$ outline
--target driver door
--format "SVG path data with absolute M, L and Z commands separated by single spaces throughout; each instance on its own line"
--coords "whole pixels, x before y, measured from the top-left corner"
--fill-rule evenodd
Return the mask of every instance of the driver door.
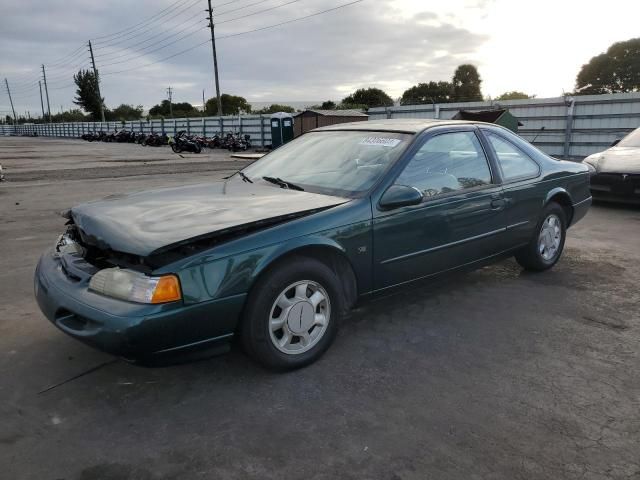
M 505 204 L 501 187 L 493 174 L 491 165 L 474 126 L 441 130 L 425 139 L 393 184 L 406 185 L 420 190 L 425 197 L 420 204 L 385 211 L 374 205 L 374 289 L 379 290 L 453 269 L 493 256 L 505 249 Z

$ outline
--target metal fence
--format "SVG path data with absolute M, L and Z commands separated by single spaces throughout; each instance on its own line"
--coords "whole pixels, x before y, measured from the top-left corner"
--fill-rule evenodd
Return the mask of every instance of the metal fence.
M 524 124 L 519 131 L 522 136 L 549 154 L 558 157 L 579 159 L 607 148 L 613 141 L 622 137 L 640 125 L 640 93 L 636 93 L 487 102 L 460 103 L 374 108 L 369 110 L 369 121 L 384 118 L 429 118 L 450 119 L 460 110 L 476 111 L 494 108 L 506 108 Z M 210 117 L 120 122 L 96 122 L 11 125 L 0 125 L 0 135 L 36 133 L 41 136 L 78 137 L 87 133 L 125 128 L 134 132 L 175 134 L 183 129 L 190 134 L 210 136 L 234 132 L 251 135 L 252 145 L 263 146 L 271 144 L 270 115 L 246 115 L 241 116 Z
M 0 125 L 0 135 L 32 135 L 36 133 L 40 136 L 79 138 L 84 134 L 103 131 L 110 132 L 121 129 L 148 134 L 153 133 L 172 135 L 184 130 L 189 134 L 211 137 L 232 132 L 251 136 L 252 146 L 263 146 L 271 144 L 270 115 L 245 115 L 243 116 L 204 117 L 173 119 L 158 119 L 146 121 L 78 122 L 39 124 L 24 124 L 15 126 L 9 125 Z
M 609 147 L 614 140 L 621 138 L 634 129 L 640 127 L 640 93 L 618 94 L 568 97 L 490 102 L 456 103 L 433 105 L 405 106 L 369 109 L 369 121 L 385 118 L 429 118 L 450 119 L 460 110 L 476 111 L 497 108 L 506 108 L 524 124 L 519 131 L 520 135 L 533 143 L 548 154 L 558 157 L 580 159 Z

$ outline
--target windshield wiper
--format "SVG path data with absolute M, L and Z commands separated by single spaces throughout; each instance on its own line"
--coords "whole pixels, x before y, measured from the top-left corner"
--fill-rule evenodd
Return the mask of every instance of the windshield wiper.
M 244 182 L 253 183 L 254 183 L 252 180 L 241 171 L 237 171 L 231 175 L 222 179 L 227 180 L 231 178 L 236 175 L 239 175 Z
M 304 191 L 303 188 L 293 183 L 284 180 L 278 177 L 263 176 L 262 178 L 266 181 L 277 185 L 283 188 L 300 191 Z

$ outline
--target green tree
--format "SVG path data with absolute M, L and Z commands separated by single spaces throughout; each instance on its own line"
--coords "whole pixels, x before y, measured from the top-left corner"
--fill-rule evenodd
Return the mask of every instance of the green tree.
M 622 42 L 618 42 L 611 45 L 606 52 L 592 58 L 587 64 L 583 65 L 576 79 L 576 94 L 598 94 L 636 92 L 640 90 L 640 37 Z
M 517 91 L 510 91 L 502 94 L 495 99 L 496 100 L 510 100 L 529 99 L 534 97 L 529 95 L 523 92 Z
M 77 122 L 88 121 L 92 120 L 92 115 L 83 113 L 81 109 L 71 109 L 71 110 L 60 112 L 62 113 L 52 114 L 51 118 L 52 122 Z
M 244 97 L 227 94 L 221 94 L 222 111 L 223 115 L 237 115 L 241 111 L 248 113 L 252 112 L 251 106 Z M 208 100 L 205 105 L 205 113 L 208 115 L 217 115 L 218 111 L 217 100 L 215 97 Z
M 112 110 L 105 111 L 105 114 L 108 120 L 117 120 L 121 121 L 136 120 L 141 120 L 143 113 L 143 106 L 139 105 L 135 107 L 132 105 L 125 104 L 121 104 L 121 105 Z
M 268 107 L 258 110 L 252 113 L 261 114 L 270 114 L 279 112 L 294 113 L 295 109 L 290 106 L 277 104 L 273 104 Z
M 365 88 L 356 90 L 353 94 L 346 97 L 342 100 L 342 106 L 364 106 L 367 108 L 382 107 L 393 106 L 394 102 L 390 96 L 382 90 L 377 88 L 371 88 L 363 89 Z
M 323 102 L 320 107 L 320 109 L 325 110 L 333 110 L 337 108 L 337 107 L 336 103 L 330 100 Z
M 401 105 L 417 105 L 437 103 L 450 103 L 453 95 L 453 85 L 449 82 L 443 81 L 437 82 L 431 81 L 427 83 L 421 83 L 406 90 L 403 94 L 400 101 Z
M 104 98 L 101 98 L 98 94 L 98 80 L 94 73 L 88 70 L 79 70 L 78 73 L 73 76 L 77 88 L 76 93 L 76 97 L 72 102 L 79 106 L 86 112 L 89 113 L 94 120 L 100 120 L 101 116 L 101 106 L 104 106 Z
M 200 112 L 191 104 L 187 102 L 171 103 L 165 99 L 161 103 L 156 105 L 149 110 L 149 116 L 153 118 L 166 117 L 170 117 L 172 113 L 174 118 L 181 118 L 191 116 L 200 115 Z
M 481 85 L 482 81 L 477 69 L 475 66 L 469 64 L 459 65 L 455 72 L 452 80 L 453 88 L 453 100 L 459 102 L 482 101 Z

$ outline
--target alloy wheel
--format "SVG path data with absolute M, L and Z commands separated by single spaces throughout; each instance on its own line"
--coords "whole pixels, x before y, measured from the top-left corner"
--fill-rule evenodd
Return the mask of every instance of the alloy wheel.
M 331 306 L 329 296 L 326 291 L 319 283 L 308 280 L 303 280 L 290 285 L 279 294 L 274 302 L 269 315 L 269 332 L 272 343 L 280 352 L 291 355 L 295 355 L 303 353 L 314 347 L 326 333 L 331 314 Z

